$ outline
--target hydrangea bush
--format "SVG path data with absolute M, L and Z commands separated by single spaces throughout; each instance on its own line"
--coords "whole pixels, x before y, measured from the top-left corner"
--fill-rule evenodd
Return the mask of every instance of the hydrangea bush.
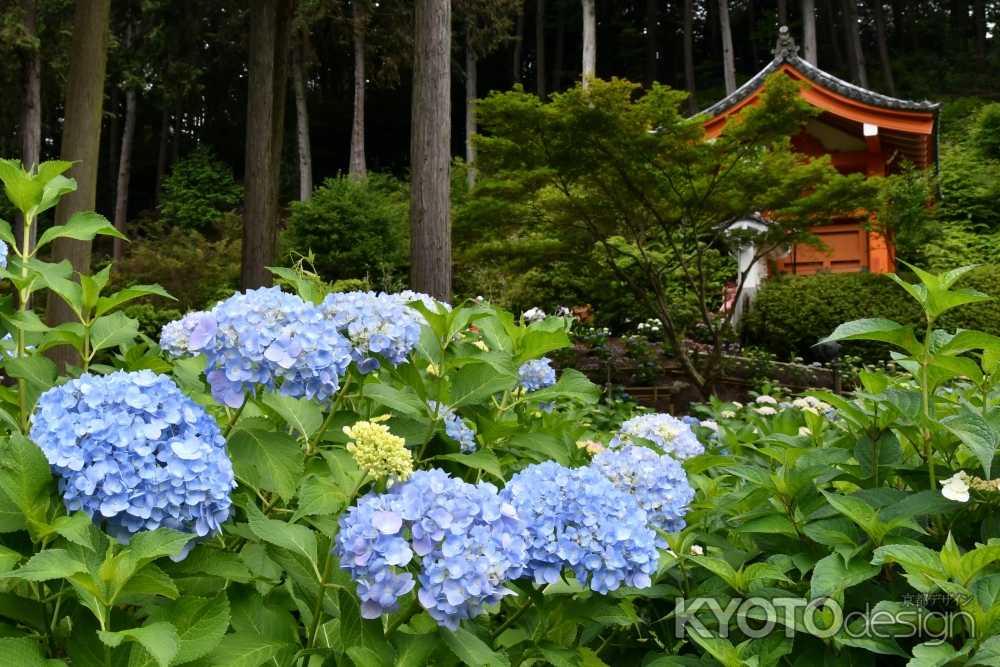
M 421 294 L 334 293 L 311 276 L 275 268 L 284 286 L 242 292 L 164 326 L 158 342 L 144 337 L 119 306 L 163 289 L 146 285 L 106 294 L 111 269 L 73 279 L 68 265 L 46 263 L 37 253 L 54 239 L 119 234 L 98 214 L 81 213 L 39 235 L 36 246 L 18 246 L 9 225 L 0 221 L 8 261 L 0 276 L 18 298 L 0 301 L 6 383 L 0 390 L 0 661 L 12 665 L 302 667 L 401 665 L 698 665 L 992 665 L 1000 653 L 1000 526 L 996 452 L 1000 437 L 1000 340 L 978 332 L 935 330 L 941 312 L 986 297 L 954 286 L 962 270 L 935 277 L 916 270 L 920 284 L 902 286 L 926 311 L 925 332 L 880 319 L 848 323 L 832 339 L 871 339 L 895 346 L 898 374 L 864 371 L 856 394 L 792 396 L 775 387 L 744 403 L 715 399 L 685 415 L 642 412 L 626 400 L 603 401 L 600 389 L 575 369 L 556 369 L 546 356 L 569 345 L 570 320 L 541 314 L 520 318 L 482 303 L 447 305 Z M 70 163 L 47 163 L 32 173 L 0 161 L 0 181 L 30 226 L 76 184 L 62 175 Z M 38 291 L 66 302 L 77 320 L 50 329 L 27 306 Z M 780 602 L 772 628 L 747 600 Z M 937 620 L 909 630 L 900 620 L 934 612 Z M 59 346 L 73 361 L 60 368 L 44 354 Z

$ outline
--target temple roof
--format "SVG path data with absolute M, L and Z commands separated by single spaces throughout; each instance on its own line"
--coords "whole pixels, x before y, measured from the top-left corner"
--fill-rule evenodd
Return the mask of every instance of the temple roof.
M 936 112 L 941 104 L 928 101 L 913 101 L 896 98 L 869 90 L 831 75 L 808 62 L 798 55 L 799 48 L 790 34 L 787 27 L 783 26 L 779 31 L 779 36 L 774 53 L 774 59 L 763 69 L 728 96 L 705 109 L 700 113 L 713 116 L 723 113 L 747 98 L 761 86 L 769 75 L 779 70 L 783 64 L 791 65 L 808 79 L 843 96 L 868 105 L 898 110 Z
M 773 60 L 753 77 L 726 97 L 702 111 L 701 115 L 709 117 L 704 126 L 709 137 L 716 136 L 722 131 L 728 117 L 737 113 L 753 102 L 771 74 L 782 71 L 792 78 L 813 84 L 802 90 L 802 97 L 812 105 L 822 110 L 820 121 L 859 137 L 867 137 L 866 128 L 874 126 L 885 150 L 896 152 L 907 160 L 921 167 L 926 167 L 937 163 L 937 149 L 936 140 L 939 103 L 905 100 L 884 95 L 850 83 L 821 70 L 798 55 L 798 47 L 785 26 L 780 29 Z

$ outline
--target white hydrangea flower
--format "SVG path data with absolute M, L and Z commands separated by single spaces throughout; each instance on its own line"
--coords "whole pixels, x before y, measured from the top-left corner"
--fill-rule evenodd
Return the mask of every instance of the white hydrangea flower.
M 720 412 L 720 417 L 726 419 L 734 419 L 737 415 L 735 411 L 729 410 L 724 410 Z
M 543 320 L 547 317 L 546 313 L 541 309 L 537 307 L 534 307 L 522 313 L 522 317 L 526 322 L 531 323 Z
M 960 471 L 948 479 L 939 481 L 942 486 L 942 495 L 948 499 L 959 502 L 968 502 L 970 498 L 969 487 L 966 473 Z
M 704 555 L 704 548 L 700 545 L 695 544 L 691 546 L 690 551 L 690 555 L 700 556 Z
M 700 424 L 701 426 L 709 429 L 714 432 L 718 432 L 719 428 L 718 424 L 713 420 L 703 420 Z
M 765 405 L 760 407 L 754 408 L 755 412 L 763 416 L 771 416 L 777 414 L 777 410 L 775 408 Z
M 808 437 L 812 436 L 812 432 L 809 427 L 803 426 L 798 429 L 799 436 Z
M 777 405 L 778 401 L 774 398 L 768 395 L 762 395 L 755 399 L 756 403 L 764 405 Z

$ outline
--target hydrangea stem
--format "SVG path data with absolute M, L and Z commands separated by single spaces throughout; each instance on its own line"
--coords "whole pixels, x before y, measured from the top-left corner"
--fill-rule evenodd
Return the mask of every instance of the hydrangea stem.
M 20 273 L 22 280 L 27 278 L 28 274 L 27 263 L 31 255 L 31 227 L 34 221 L 34 215 L 24 213 L 24 223 L 22 248 L 16 249 L 20 257 Z M 28 428 L 27 383 L 24 378 L 18 378 L 18 396 L 20 412 L 20 423 L 22 432 L 27 433 Z M 29 288 L 23 287 L 19 290 L 18 303 L 19 314 L 26 312 L 29 304 L 31 291 Z M 23 329 L 19 327 L 17 331 L 16 345 L 18 358 L 24 357 L 26 349 L 25 334 Z
M 496 641 L 502 633 L 523 616 L 532 605 L 537 595 L 536 589 L 532 588 L 529 595 L 518 609 L 505 620 L 492 634 L 491 639 L 491 643 Z

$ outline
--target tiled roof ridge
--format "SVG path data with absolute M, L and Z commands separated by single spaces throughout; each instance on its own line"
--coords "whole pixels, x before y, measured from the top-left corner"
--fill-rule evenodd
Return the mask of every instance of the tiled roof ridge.
M 768 76 L 776 71 L 784 64 L 789 64 L 800 72 L 808 79 L 843 96 L 856 101 L 884 108 L 911 111 L 925 111 L 936 112 L 940 107 L 939 103 L 928 101 L 915 101 L 896 98 L 872 91 L 841 79 L 818 68 L 802 58 L 797 54 L 799 49 L 786 26 L 779 28 L 779 35 L 774 52 L 774 59 L 758 73 L 726 97 L 703 110 L 701 114 L 713 116 L 721 114 L 744 100 L 760 87 Z

